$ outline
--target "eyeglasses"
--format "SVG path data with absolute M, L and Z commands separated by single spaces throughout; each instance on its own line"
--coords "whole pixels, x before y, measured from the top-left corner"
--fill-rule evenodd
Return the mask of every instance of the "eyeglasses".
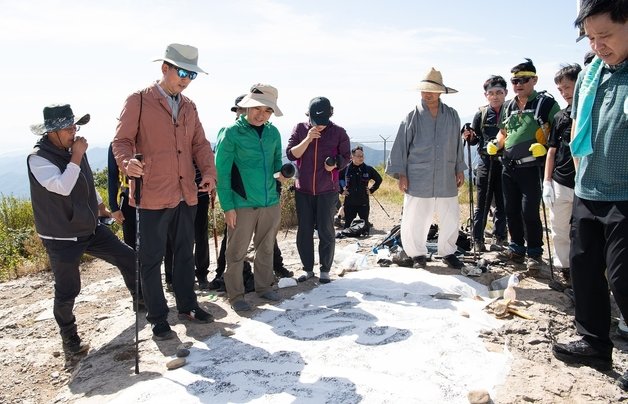
M 173 66 L 177 71 L 178 76 L 183 79 L 184 78 L 190 78 L 188 79 L 193 80 L 197 77 L 197 73 L 195 72 L 189 71 L 179 67 Z
M 531 80 L 533 78 L 531 77 L 523 77 L 519 78 L 511 78 L 510 80 L 513 85 L 525 84 Z

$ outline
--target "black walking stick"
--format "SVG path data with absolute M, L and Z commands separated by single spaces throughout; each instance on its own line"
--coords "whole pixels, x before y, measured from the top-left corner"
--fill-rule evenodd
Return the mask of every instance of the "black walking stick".
M 483 215 L 482 220 L 482 236 L 484 236 L 484 231 L 487 224 L 488 218 L 488 214 L 490 206 L 492 200 L 491 189 L 492 172 L 493 162 L 494 157 L 489 155 L 489 161 L 488 174 L 487 179 L 486 194 L 485 198 L 486 198 Z
M 140 279 L 140 272 L 141 266 L 139 250 L 140 252 L 140 205 L 141 195 L 142 177 L 137 177 L 135 180 L 134 196 L 136 208 L 135 212 L 136 222 L 136 241 L 135 245 L 136 263 L 135 283 L 136 281 L 135 300 L 134 304 L 136 316 L 135 321 L 135 374 L 139 374 L 139 301 Z M 137 153 L 133 157 L 141 162 L 144 159 L 142 154 Z
M 383 206 L 373 194 L 370 194 L 377 203 L 381 208 L 388 218 L 392 218 L 391 217 L 388 213 Z
M 550 277 L 551 279 L 548 285 L 551 289 L 562 292 L 567 288 L 559 281 L 555 279 L 552 255 L 550 243 L 549 230 L 547 223 L 546 206 L 542 197 L 541 199 L 541 203 L 543 214 L 547 246 L 548 250 L 549 263 L 550 269 Z M 542 191 L 542 183 L 543 179 L 541 167 L 539 165 L 539 178 Z
M 469 209 L 470 211 L 468 223 L 468 228 L 471 234 L 473 231 L 473 215 L 474 211 L 473 190 L 472 160 L 471 157 L 471 147 L 470 142 L 465 139 L 466 147 L 467 145 L 468 163 L 469 189 Z M 473 254 L 474 259 L 478 258 L 474 242 L 472 242 Z M 472 130 L 472 129 L 469 123 L 465 123 L 463 130 Z

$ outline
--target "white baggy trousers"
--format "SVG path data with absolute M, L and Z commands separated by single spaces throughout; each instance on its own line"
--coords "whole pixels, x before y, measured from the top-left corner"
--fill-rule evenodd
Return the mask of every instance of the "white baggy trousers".
M 439 224 L 438 239 L 438 255 L 443 256 L 453 254 L 457 249 L 456 243 L 459 232 L 458 228 L 460 215 L 458 197 L 440 198 L 424 198 L 414 197 L 405 193 L 401 226 L 401 238 L 403 249 L 410 258 L 427 254 L 427 237 L 435 212 L 437 215 Z

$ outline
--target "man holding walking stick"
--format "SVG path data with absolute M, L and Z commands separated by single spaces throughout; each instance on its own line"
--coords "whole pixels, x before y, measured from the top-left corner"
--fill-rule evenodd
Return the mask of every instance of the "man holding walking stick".
M 142 178 L 140 221 L 141 247 L 138 252 L 141 263 L 141 277 L 147 309 L 147 319 L 152 325 L 153 339 L 162 340 L 175 337 L 167 320 L 169 310 L 163 291 L 160 269 L 168 238 L 172 242 L 173 254 L 173 288 L 180 319 L 203 323 L 213 321 L 213 316 L 199 307 L 194 288 L 194 222 L 198 192 L 210 192 L 215 188 L 216 176 L 213 153 L 198 117 L 196 105 L 188 98 L 181 94 L 199 73 L 205 73 L 198 65 L 198 50 L 190 45 L 171 44 L 166 49 L 164 58 L 160 58 L 162 78 L 151 86 L 128 97 L 120 116 L 113 144 L 113 152 L 120 169 L 131 178 Z M 198 168 L 202 177 L 200 185 L 196 186 L 194 163 Z M 143 162 L 133 157 L 135 153 L 143 154 Z M 135 187 L 135 181 L 131 181 L 131 192 Z
M 499 132 L 499 116 L 507 94 L 506 81 L 500 76 L 491 76 L 484 83 L 484 94 L 489 104 L 484 106 L 475 114 L 470 128 L 463 128 L 463 138 L 471 145 L 476 145 L 480 160 L 477 170 L 476 182 L 477 192 L 477 203 L 473 218 L 473 237 L 475 252 L 486 252 L 484 232 L 487 223 L 488 213 L 493 197 L 495 201 L 495 219 L 493 233 L 493 244 L 501 247 L 507 241 L 506 214 L 505 216 L 501 177 L 502 163 L 494 156 L 490 156 L 486 150 L 487 145 L 494 140 Z

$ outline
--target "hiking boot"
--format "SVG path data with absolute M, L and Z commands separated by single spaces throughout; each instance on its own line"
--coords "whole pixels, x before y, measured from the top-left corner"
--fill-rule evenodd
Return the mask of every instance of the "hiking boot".
M 518 254 L 509 248 L 509 249 L 497 254 L 497 258 L 501 261 L 511 261 L 518 264 L 523 264 L 526 256 Z
M 416 256 L 412 258 L 413 263 L 411 267 L 418 269 L 425 269 L 427 265 L 427 259 L 425 255 L 419 255 L 421 256 Z
M 319 278 L 319 282 L 322 284 L 326 284 L 331 282 L 331 279 L 329 275 L 329 272 L 320 272 Z
M 75 333 L 67 337 L 62 337 L 62 343 L 63 349 L 66 355 L 78 355 L 86 353 L 90 348 L 89 344 L 83 343 L 77 333 Z
M 276 302 L 281 300 L 281 296 L 275 291 L 273 290 L 269 290 L 259 295 L 259 297 L 270 301 L 274 301 Z
M 198 280 L 198 289 L 201 290 L 210 290 L 210 282 L 205 278 L 203 279 Z
M 209 290 L 217 290 L 221 288 L 222 286 L 224 289 L 224 282 L 222 278 L 216 277 L 211 281 L 209 283 Z
M 542 257 L 540 256 L 531 256 L 527 258 L 526 262 L 526 266 L 528 271 L 536 271 L 540 270 L 543 265 Z
M 583 339 L 564 344 L 554 343 L 552 349 L 553 355 L 558 359 L 568 364 L 582 365 L 591 367 L 601 371 L 612 370 L 612 360 L 611 349 L 604 352 L 596 349 Z
M 454 254 L 450 254 L 443 257 L 442 256 L 442 261 L 450 267 L 456 269 L 461 269 L 465 266 L 463 262 Z
M 300 276 L 297 280 L 299 282 L 305 282 L 305 281 L 314 277 L 314 272 L 312 271 L 305 271 L 305 274 Z
M 185 320 L 196 323 L 209 323 L 214 321 L 213 316 L 199 307 L 198 307 L 188 312 L 179 312 L 178 317 L 181 320 Z
M 237 312 L 240 312 L 249 311 L 252 309 L 251 305 L 247 302 L 245 300 L 241 299 L 236 301 L 231 304 L 232 309 Z
M 175 337 L 176 333 L 172 331 L 168 323 L 165 321 L 163 322 L 156 323 L 152 325 L 152 329 L 153 335 L 152 339 L 156 341 L 161 341 L 171 339 Z
M 341 216 L 337 215 L 336 215 L 334 219 L 334 225 L 339 228 L 343 228 L 344 227 L 342 221 L 343 218 Z
M 474 246 L 475 252 L 487 252 L 484 241 L 477 240 L 475 241 L 474 242 Z
M 281 267 L 273 269 L 275 274 L 278 278 L 290 278 L 294 276 L 294 272 L 290 271 L 282 265 Z

